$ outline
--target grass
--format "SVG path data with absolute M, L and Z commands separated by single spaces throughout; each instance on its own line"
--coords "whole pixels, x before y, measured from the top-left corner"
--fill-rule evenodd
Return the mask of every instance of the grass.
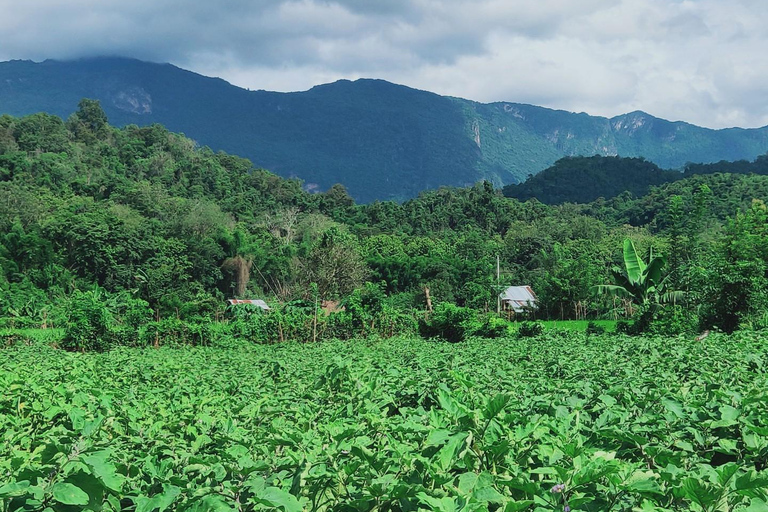
M 607 333 L 615 332 L 617 321 L 613 320 L 549 320 L 545 321 L 536 321 L 543 325 L 546 330 L 562 330 L 578 332 L 585 332 L 590 322 L 605 328 Z M 515 322 L 512 329 L 516 331 L 521 322 Z

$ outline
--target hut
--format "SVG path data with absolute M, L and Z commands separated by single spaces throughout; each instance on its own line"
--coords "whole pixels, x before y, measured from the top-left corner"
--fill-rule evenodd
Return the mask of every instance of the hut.
M 503 309 L 519 314 L 535 311 L 538 307 L 538 300 L 535 293 L 530 286 L 510 286 L 503 290 L 499 296 L 502 304 Z
M 265 311 L 269 311 L 271 309 L 264 300 L 258 299 L 229 299 L 228 302 L 231 305 L 237 305 L 246 304 L 254 306 L 259 308 Z

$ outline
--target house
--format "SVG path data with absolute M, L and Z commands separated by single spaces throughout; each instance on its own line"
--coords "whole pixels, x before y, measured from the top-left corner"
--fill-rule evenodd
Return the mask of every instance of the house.
M 538 308 L 537 304 L 538 300 L 534 292 L 531 287 L 527 286 L 511 286 L 502 291 L 499 297 L 501 301 L 503 309 L 510 310 L 517 314 L 529 312 Z
M 247 304 L 255 306 L 262 309 L 262 310 L 267 311 L 271 309 L 264 300 L 258 299 L 229 299 L 228 301 L 230 305 L 234 305 Z

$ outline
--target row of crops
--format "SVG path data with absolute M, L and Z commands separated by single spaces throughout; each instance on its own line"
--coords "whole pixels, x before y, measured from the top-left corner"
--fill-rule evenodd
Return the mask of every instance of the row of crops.
M 687 338 L 592 336 L 581 333 L 550 333 L 534 338 L 490 340 L 472 339 L 458 345 L 403 339 L 210 348 L 117 349 L 101 354 L 71 354 L 41 344 L 17 345 L 0 351 L 0 511 L 20 510 L 189 511 L 269 510 L 406 511 L 530 511 L 687 510 L 759 512 L 768 510 L 768 345 L 759 334 L 712 335 L 700 342 Z

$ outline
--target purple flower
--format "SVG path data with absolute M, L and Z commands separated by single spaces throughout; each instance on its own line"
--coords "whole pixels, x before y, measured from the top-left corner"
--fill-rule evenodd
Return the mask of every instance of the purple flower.
M 559 484 L 556 484 L 556 485 L 552 487 L 551 492 L 554 493 L 559 493 L 563 492 L 565 488 L 565 484 L 561 484 L 563 483 Z
M 571 512 L 571 509 L 569 505 L 565 503 L 563 511 L 566 512 Z

